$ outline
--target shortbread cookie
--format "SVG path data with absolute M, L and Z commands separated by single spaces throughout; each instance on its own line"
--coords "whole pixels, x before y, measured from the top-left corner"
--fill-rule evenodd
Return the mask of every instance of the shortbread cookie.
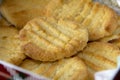
M 63 4 L 67 2 L 67 0 L 66 1 L 66 2 L 63 0 L 51 0 L 45 8 L 46 9 L 45 14 L 45 16 L 50 17 L 54 15 L 55 14 L 53 14 L 55 10 L 60 8 L 64 5 Z
M 87 47 L 81 52 L 80 52 L 78 56 L 83 59 L 86 64 L 88 68 L 89 73 L 93 76 L 95 72 L 104 70 L 113 69 L 117 68 L 117 57 L 120 56 L 120 51 L 118 47 L 114 45 L 109 43 L 99 42 L 90 42 L 92 43 L 88 43 Z
M 2 14 L 7 20 L 18 28 L 22 28 L 28 21 L 34 18 L 39 16 L 43 16 L 45 11 L 44 12 L 45 8 L 44 7 L 52 0 L 11 0 L 13 1 L 7 0 L 3 0 L 1 5 L 0 7 L 0 11 Z M 57 0 L 53 0 L 55 1 Z
M 99 40 L 99 41 L 104 42 L 106 42 L 114 44 L 120 48 L 120 15 L 118 18 L 118 26 L 116 30 L 114 31 L 112 35 L 105 37 Z
M 64 59 L 57 61 L 49 63 L 51 62 L 40 62 L 29 59 L 27 59 L 19 66 L 25 69 L 29 70 L 40 75 L 42 75 L 53 80 L 87 80 L 88 76 L 87 70 L 86 66 L 81 59 L 77 57 L 73 57 L 73 58 Z
M 76 15 L 77 16 L 80 12 L 80 11 L 84 9 L 84 6 L 88 3 L 92 1 L 90 0 L 72 0 L 62 6 L 60 9 L 56 9 L 54 12 L 54 13 L 53 17 L 54 15 L 57 19 L 62 18 L 74 19 Z
M 56 19 L 60 19 L 61 18 L 66 19 L 70 19 L 80 24 L 80 27 L 83 27 L 88 29 L 89 33 L 89 40 L 91 41 L 99 39 L 103 37 L 111 35 L 115 30 L 117 26 L 117 16 L 115 12 L 116 11 L 114 11 L 110 8 L 106 6 L 99 3 L 91 2 L 91 0 L 74 0 L 72 1 L 68 4 L 63 5 L 62 8 L 58 9 L 56 9 L 54 13 L 54 17 L 56 17 Z
M 21 67 L 30 71 L 31 71 L 39 67 L 42 62 L 34 60 L 29 58 L 28 60 L 27 58 L 20 64 L 22 65 L 18 65 Z
M 79 2 L 81 0 L 51 0 L 45 8 L 46 9 L 45 14 L 45 16 L 49 17 L 53 16 L 51 17 L 55 16 L 55 11 L 60 9 L 64 6 L 63 5 L 69 4 L 71 2 L 75 2 L 73 1 L 77 2 L 75 1 Z
M 115 33 L 114 31 L 113 34 L 109 36 L 104 37 L 98 40 L 99 41 L 103 42 L 107 42 L 110 43 L 108 42 L 112 43 L 120 38 L 120 26 L 118 26 L 116 30 L 115 29 Z
M 37 18 L 28 22 L 26 26 L 20 31 L 20 38 L 22 42 L 22 49 L 25 53 L 25 54 L 33 59 L 43 61 L 53 61 L 64 58 L 65 57 L 69 57 L 75 54 L 79 51 L 84 50 L 82 49 L 86 46 L 88 39 L 88 34 L 86 29 L 82 29 L 78 27 L 78 25 L 73 23 L 72 21 L 62 20 L 56 21 L 55 19 L 51 18 L 47 18 L 43 17 L 45 18 Z
M 25 55 L 23 53 L 20 48 L 20 40 L 18 38 L 18 30 L 16 29 L 12 26 L 11 26 L 6 22 L 4 22 L 6 21 L 2 19 L 1 21 L 0 19 L 0 60 L 6 61 L 16 65 L 19 65 L 23 60 L 24 58 L 25 60 Z

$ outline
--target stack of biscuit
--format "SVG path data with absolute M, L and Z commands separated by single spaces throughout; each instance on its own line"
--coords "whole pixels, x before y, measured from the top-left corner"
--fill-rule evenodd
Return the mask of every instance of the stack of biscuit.
M 0 60 L 2 60 L 16 65 L 20 67 L 31 71 L 37 74 L 42 75 L 50 79 L 57 80 L 94 80 L 94 76 L 95 72 L 104 70 L 113 69 L 117 67 L 117 57 L 120 56 L 120 16 L 113 10 L 106 5 L 101 4 L 97 2 L 93 2 L 92 0 L 11 0 L 13 1 L 7 0 L 3 0 L 0 6 L 0 11 L 2 18 L 0 21 Z

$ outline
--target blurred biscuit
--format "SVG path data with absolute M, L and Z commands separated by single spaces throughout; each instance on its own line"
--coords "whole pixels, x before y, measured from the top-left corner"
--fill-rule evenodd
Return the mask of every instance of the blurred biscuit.
M 1 19 L 3 20 L 0 20 L 0 60 L 6 61 L 11 63 L 14 64 L 19 65 L 23 60 L 24 58 L 25 60 L 25 55 L 23 53 L 20 48 L 20 40 L 18 38 L 18 30 L 16 29 L 12 26 L 9 25 L 11 24 L 8 24 L 5 20 Z
M 88 70 L 90 74 L 91 75 L 93 76 L 95 72 L 101 71 L 104 70 L 113 69 L 117 68 L 117 57 L 120 56 L 120 51 L 118 47 L 114 45 L 109 43 L 99 42 L 90 42 L 92 43 L 88 43 L 87 47 L 81 52 L 77 55 L 82 59 L 83 59 L 83 60 L 86 64 L 88 68 Z
M 98 41 L 111 43 L 119 47 L 120 49 L 120 15 L 118 18 L 118 26 L 116 30 L 114 31 L 112 35 L 105 37 L 103 37 L 102 39 L 98 39 L 100 40 Z
M 25 53 L 25 54 L 33 59 L 37 60 L 46 61 L 53 61 L 64 58 L 65 57 L 69 57 L 76 54 L 77 52 L 83 50 L 83 49 L 87 44 L 88 38 L 88 34 L 86 29 L 83 29 L 79 28 L 77 24 L 75 24 L 71 21 L 62 20 L 62 19 L 58 21 L 52 18 L 47 18 L 43 17 L 45 18 L 37 18 L 28 22 L 26 26 L 20 31 L 20 38 L 22 42 L 22 49 Z
M 49 17 L 53 16 L 51 17 L 55 16 L 55 11 L 61 9 L 63 6 L 64 5 L 68 4 L 74 0 L 52 0 L 51 0 L 45 8 L 46 9 L 45 14 L 45 16 Z M 75 0 L 76 1 L 78 0 Z
M 120 36 L 120 26 L 118 26 L 116 30 L 115 29 L 115 33 L 114 31 L 113 34 L 109 36 L 104 37 L 98 40 L 98 41 L 103 42 L 113 43 L 117 40 L 119 40 Z
M 117 16 L 115 12 L 116 11 L 114 11 L 110 8 L 106 6 L 99 3 L 92 2 L 91 0 L 74 0 L 72 1 L 67 4 L 63 5 L 60 9 L 56 9 L 54 12 L 54 16 L 58 19 L 62 18 L 65 19 L 69 19 L 74 21 L 80 24 L 80 27 L 83 27 L 88 29 L 89 35 L 89 40 L 91 41 L 96 40 L 101 38 L 112 34 L 115 30 L 117 26 Z
M 20 64 L 22 65 L 18 65 L 21 67 L 30 71 L 31 71 L 39 67 L 39 66 L 42 62 L 31 59 L 26 59 Z
M 30 20 L 34 18 L 39 16 L 43 16 L 45 11 L 45 8 L 44 7 L 52 0 L 11 0 L 13 1 L 7 0 L 3 0 L 1 5 L 0 7 L 0 11 L 3 16 L 12 24 L 16 26 L 17 28 L 21 28 Z M 57 0 L 53 0 L 55 1 Z
M 59 8 L 61 9 L 57 9 L 54 11 L 54 15 L 52 15 L 59 19 L 60 18 L 65 18 L 72 19 L 76 16 L 77 16 L 79 12 L 80 14 L 81 9 L 82 11 L 85 5 L 86 4 L 92 1 L 90 0 L 73 0 L 69 1 L 68 3 L 66 3 L 61 7 Z
M 61 8 L 64 3 L 64 1 L 62 0 L 51 0 L 45 8 L 46 9 L 45 14 L 47 17 L 53 16 L 53 14 L 55 10 L 60 8 L 60 6 Z
M 51 79 L 56 80 L 87 80 L 88 76 L 87 71 L 87 69 L 85 65 L 80 58 L 76 57 L 74 57 L 70 58 L 64 59 L 57 61 L 49 63 L 51 62 L 40 62 L 29 59 L 27 59 L 19 66 L 25 69 L 29 70 L 40 75 L 42 75 Z

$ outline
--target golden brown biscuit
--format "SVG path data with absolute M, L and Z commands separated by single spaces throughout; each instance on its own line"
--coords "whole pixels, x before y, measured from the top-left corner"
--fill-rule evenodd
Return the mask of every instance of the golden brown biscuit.
M 0 60 L 6 61 L 11 63 L 14 64 L 19 65 L 23 60 L 24 58 L 25 60 L 25 55 L 24 55 L 22 51 L 21 53 L 20 44 L 20 40 L 18 38 L 18 30 L 14 28 L 12 27 L 14 26 L 10 26 L 7 22 L 4 22 L 6 21 L 2 19 L 1 21 L 0 19 Z
M 18 28 L 22 28 L 28 21 L 34 18 L 39 16 L 43 16 L 45 11 L 44 12 L 45 8 L 44 7 L 52 0 L 11 0 L 13 1 L 7 0 L 3 0 L 3 1 L 0 7 L 0 11 L 2 14 L 7 20 Z
M 120 25 L 120 14 L 118 17 L 118 25 Z
M 68 4 L 73 1 L 73 0 L 51 0 L 46 7 L 45 7 L 46 11 L 45 11 L 45 16 L 50 17 L 52 16 L 52 17 L 56 15 L 54 14 L 56 10 L 62 8 L 62 6 Z M 77 0 L 74 0 L 74 1 L 77 1 Z M 79 1 L 78 2 L 79 2 Z
M 116 30 L 115 29 L 115 33 L 114 31 L 113 34 L 109 36 L 104 37 L 98 40 L 99 41 L 104 42 L 113 43 L 120 39 L 120 26 L 118 26 Z
M 71 58 L 65 59 L 64 59 L 57 61 L 49 63 L 51 62 L 40 62 L 29 59 L 27 59 L 19 66 L 25 69 L 29 70 L 40 75 L 42 75 L 51 79 L 56 80 L 87 80 L 88 76 L 87 71 L 87 69 L 85 65 L 80 58 L 76 57 Z M 31 64 L 32 62 L 32 66 Z
M 22 48 L 26 55 L 32 58 L 33 59 L 43 61 L 54 61 L 65 57 L 69 57 L 77 53 L 77 51 L 81 51 L 86 46 L 88 39 L 88 34 L 86 29 L 80 29 L 77 24 L 74 24 L 73 22 L 65 20 L 62 20 L 62 19 L 57 22 L 55 19 L 51 18 L 47 18 L 43 17 L 45 18 L 37 18 L 28 22 L 26 26 L 20 31 L 20 37 L 23 44 Z
M 38 67 L 42 62 L 30 59 L 25 59 L 19 66 L 30 71 L 34 70 L 35 68 L 39 68 Z
M 85 5 L 86 4 L 92 1 L 90 0 L 73 0 L 69 1 L 69 2 L 64 4 L 60 9 L 56 9 L 54 12 L 54 15 L 52 15 L 59 19 L 60 18 L 65 18 L 72 19 L 79 14 L 77 13 L 80 13 L 81 9 L 82 11 Z
M 118 26 L 116 30 L 114 31 L 112 35 L 105 37 L 99 40 L 99 41 L 104 42 L 106 42 L 114 44 L 120 48 L 120 15 L 118 18 Z
M 51 0 L 45 8 L 46 10 L 45 12 L 45 16 L 49 17 L 54 15 L 53 14 L 55 10 L 60 8 L 60 6 L 61 8 L 64 3 L 64 1 L 62 0 Z
M 66 19 L 70 19 L 80 24 L 80 27 L 83 27 L 88 29 L 89 33 L 89 36 L 90 40 L 89 38 L 90 42 L 92 40 L 96 40 L 101 38 L 112 34 L 115 30 L 117 26 L 117 17 L 115 11 L 114 11 L 108 7 L 104 5 L 97 3 L 91 2 L 91 0 L 74 0 L 72 1 L 68 4 L 63 5 L 62 8 L 58 9 L 55 10 L 54 15 L 57 19 L 61 18 Z
M 90 42 L 92 43 L 88 43 L 87 47 L 81 52 L 77 55 L 82 59 L 83 59 L 83 60 L 86 64 L 88 68 L 88 70 L 90 74 L 91 75 L 93 76 L 95 72 L 104 70 L 113 69 L 117 67 L 117 57 L 120 56 L 120 52 L 119 48 L 114 45 L 109 43 L 99 42 Z

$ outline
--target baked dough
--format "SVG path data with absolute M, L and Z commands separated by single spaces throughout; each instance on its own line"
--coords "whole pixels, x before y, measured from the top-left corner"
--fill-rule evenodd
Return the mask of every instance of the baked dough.
M 91 41 L 99 39 L 104 37 L 107 36 L 111 35 L 115 30 L 118 24 L 117 23 L 117 16 L 115 12 L 116 11 L 114 11 L 110 8 L 106 6 L 99 3 L 92 2 L 91 0 L 74 0 L 68 3 L 69 4 L 64 4 L 60 9 L 56 9 L 54 12 L 53 16 L 57 19 L 63 18 L 64 19 L 68 19 L 76 22 L 80 24 L 80 27 L 83 27 L 88 29 L 89 35 L 89 41 Z
M 2 18 L 0 21 L 0 60 L 6 61 L 13 64 L 18 65 L 23 61 L 23 59 L 27 58 L 26 57 L 22 51 L 21 52 L 20 45 L 20 41 L 18 37 L 18 30 L 16 29 L 4 20 Z
M 95 72 L 101 71 L 104 70 L 113 69 L 117 68 L 117 57 L 120 56 L 120 51 L 118 47 L 114 45 L 109 43 L 99 42 L 90 42 L 92 43 L 88 43 L 87 47 L 81 52 L 77 55 L 82 59 L 83 59 L 83 60 L 86 64 L 88 68 L 88 70 L 91 76 L 93 76 Z
M 29 59 L 27 59 L 19 66 L 25 69 L 29 70 L 40 75 L 42 75 L 50 79 L 55 80 L 88 80 L 88 75 L 86 66 L 82 60 L 80 58 L 76 57 L 74 57 L 70 58 L 64 59 L 57 61 L 49 63 L 51 62 L 41 62 Z
M 26 26 L 20 31 L 20 38 L 22 42 L 22 49 L 25 53 L 25 54 L 33 59 L 43 61 L 53 61 L 64 58 L 65 57 L 69 57 L 74 55 L 79 51 L 83 50 L 83 49 L 87 44 L 88 38 L 88 34 L 86 29 L 82 29 L 78 27 L 78 25 L 73 23 L 72 21 L 62 20 L 62 19 L 58 21 L 53 18 L 47 18 L 43 17 L 45 18 L 37 18 L 28 22 Z
M 114 31 L 112 35 L 106 37 L 102 37 L 104 38 L 98 40 L 98 41 L 111 43 L 119 47 L 120 49 L 120 15 L 118 18 L 118 26 L 116 30 Z
M 16 26 L 16 27 L 20 29 L 30 20 L 34 18 L 39 16 L 43 16 L 45 13 L 45 6 L 52 0 L 11 0 L 13 1 L 9 0 L 3 0 L 1 5 L 0 7 L 0 11 L 5 18 L 12 24 Z M 55 1 L 57 0 L 53 0 Z

